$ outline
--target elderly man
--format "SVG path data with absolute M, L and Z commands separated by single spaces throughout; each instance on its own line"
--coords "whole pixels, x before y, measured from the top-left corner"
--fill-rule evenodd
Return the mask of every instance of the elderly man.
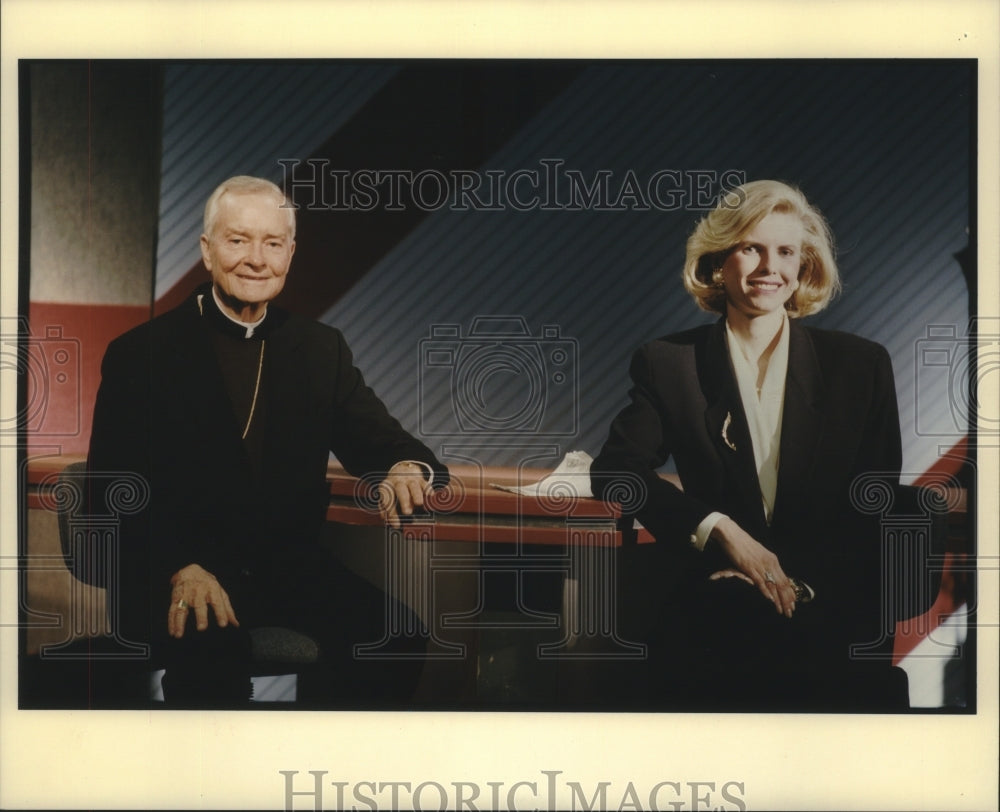
M 391 526 L 421 505 L 430 489 L 447 483 L 447 469 L 394 419 L 364 381 L 339 330 L 282 311 L 271 303 L 283 287 L 295 249 L 295 213 L 277 185 L 243 175 L 221 183 L 206 204 L 200 251 L 212 279 L 181 306 L 115 339 L 105 353 L 88 460 L 91 472 L 135 472 L 149 480 L 150 504 L 121 524 L 121 571 L 117 584 L 120 627 L 130 639 L 148 640 L 167 667 L 163 685 L 166 702 L 193 706 L 237 706 L 249 697 L 249 626 L 287 626 L 315 637 L 328 670 L 331 698 L 359 693 L 359 699 L 401 698 L 415 686 L 413 658 L 377 662 L 353 660 L 353 644 L 380 640 L 385 630 L 386 596 L 346 570 L 318 543 L 330 494 L 325 477 L 330 450 L 353 475 L 383 473 L 380 510 Z

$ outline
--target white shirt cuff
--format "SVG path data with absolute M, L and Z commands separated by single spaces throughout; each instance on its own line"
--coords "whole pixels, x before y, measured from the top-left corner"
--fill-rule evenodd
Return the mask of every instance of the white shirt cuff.
M 695 533 L 690 536 L 689 541 L 697 550 L 702 551 L 706 544 L 712 531 L 716 525 L 721 519 L 726 518 L 726 515 L 720 512 L 712 512 L 703 519 L 696 528 Z

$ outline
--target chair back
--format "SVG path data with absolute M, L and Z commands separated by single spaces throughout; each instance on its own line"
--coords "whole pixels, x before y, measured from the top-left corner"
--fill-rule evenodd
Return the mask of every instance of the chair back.
M 68 464 L 59 474 L 56 485 L 58 493 L 56 498 L 58 527 L 61 551 L 68 569 L 76 575 L 79 569 L 74 566 L 74 552 L 71 541 L 71 519 L 84 503 L 87 464 L 85 460 Z

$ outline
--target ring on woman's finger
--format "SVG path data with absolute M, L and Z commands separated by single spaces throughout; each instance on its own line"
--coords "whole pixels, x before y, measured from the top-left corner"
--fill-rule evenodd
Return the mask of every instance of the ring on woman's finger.
M 188 608 L 188 604 L 187 603 L 184 599 L 180 599 L 177 603 L 177 608 L 182 610 Z
M 764 576 L 767 583 L 771 584 L 775 584 L 776 580 L 773 574 L 769 571 L 765 571 Z

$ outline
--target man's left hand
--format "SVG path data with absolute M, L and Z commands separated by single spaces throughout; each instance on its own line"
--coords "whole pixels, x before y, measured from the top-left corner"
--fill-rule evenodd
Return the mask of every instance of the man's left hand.
M 384 521 L 395 529 L 400 527 L 400 515 L 412 515 L 414 507 L 423 507 L 425 497 L 433 489 L 420 465 L 405 461 L 394 464 L 385 479 L 379 484 L 379 511 Z

